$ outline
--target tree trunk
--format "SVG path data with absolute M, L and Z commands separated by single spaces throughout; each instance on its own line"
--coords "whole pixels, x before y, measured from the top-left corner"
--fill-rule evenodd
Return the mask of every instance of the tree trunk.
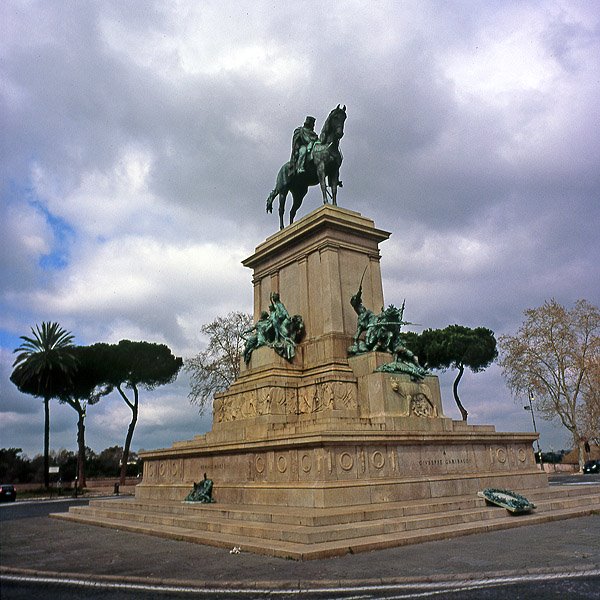
M 77 473 L 79 486 L 82 490 L 86 486 L 85 473 L 85 437 L 84 439 L 85 431 L 85 413 L 83 410 L 78 412 L 78 431 L 77 438 L 78 446 L 77 469 Z
M 127 471 L 127 464 L 132 440 L 138 416 L 138 399 L 139 399 L 137 387 L 133 384 L 134 398 L 133 404 L 126 400 L 132 411 L 132 419 L 129 425 L 123 451 L 120 474 L 120 485 L 124 485 Z M 125 398 L 125 395 L 118 386 L 119 393 Z
M 458 365 L 459 372 L 454 382 L 453 387 L 453 393 L 455 401 L 462 416 L 462 420 L 466 422 L 467 420 L 468 413 L 460 401 L 458 394 L 458 386 L 461 379 L 464 373 L 464 366 L 461 364 Z
M 584 447 L 584 443 L 581 438 L 577 435 L 578 460 L 579 468 L 579 472 L 583 474 L 583 469 L 585 461 Z
M 44 424 L 44 484 L 46 489 L 49 489 L 50 485 L 49 470 L 49 444 L 50 428 L 49 405 L 50 397 L 46 396 L 44 399 L 44 415 L 45 419 Z

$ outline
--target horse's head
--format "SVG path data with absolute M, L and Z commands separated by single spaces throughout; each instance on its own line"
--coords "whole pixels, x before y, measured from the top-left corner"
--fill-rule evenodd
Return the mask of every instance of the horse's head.
M 346 110 L 346 105 L 341 109 L 339 103 L 336 108 L 331 111 L 326 120 L 321 131 L 320 138 L 321 142 L 327 142 L 338 141 L 344 136 L 344 123 L 347 117 Z

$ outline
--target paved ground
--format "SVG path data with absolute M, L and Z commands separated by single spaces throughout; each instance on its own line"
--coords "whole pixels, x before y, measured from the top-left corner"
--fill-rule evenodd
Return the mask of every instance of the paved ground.
M 2 572 L 71 575 L 91 580 L 109 577 L 124 581 L 186 583 L 224 587 L 256 587 L 273 589 L 386 583 L 412 580 L 429 581 L 491 577 L 510 574 L 552 574 L 585 572 L 594 578 L 600 576 L 600 514 L 586 517 L 447 540 L 316 561 L 299 562 L 244 553 L 233 554 L 226 550 L 39 517 L 3 521 L 0 535 Z

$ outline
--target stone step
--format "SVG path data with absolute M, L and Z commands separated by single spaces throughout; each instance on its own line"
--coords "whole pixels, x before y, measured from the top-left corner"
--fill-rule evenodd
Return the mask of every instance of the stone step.
M 136 522 L 161 526 L 171 526 L 217 533 L 238 534 L 247 537 L 277 539 L 308 544 L 337 540 L 399 532 L 407 530 L 483 520 L 494 518 L 495 511 L 486 506 L 475 509 L 454 511 L 417 516 L 374 519 L 366 521 L 357 521 L 352 523 L 311 526 L 296 524 L 288 524 L 284 529 L 277 523 L 251 521 L 243 522 L 219 518 L 213 518 L 209 515 L 172 515 L 156 513 L 151 514 L 127 511 L 117 511 L 106 508 L 92 508 L 78 507 L 73 510 L 74 514 L 91 515 L 99 519 L 115 519 L 121 521 Z
M 523 526 L 540 524 L 548 522 L 584 516 L 595 513 L 598 509 L 587 507 L 579 507 L 575 508 L 559 510 L 540 514 L 533 513 L 517 516 L 509 515 L 504 511 L 505 516 L 483 522 L 466 523 L 404 532 L 400 535 L 390 534 L 352 540 L 347 546 L 344 553 L 343 544 L 332 542 L 314 545 L 303 555 L 301 559 L 313 559 L 339 555 L 346 553 L 355 553 L 426 542 L 500 530 Z
M 435 526 L 417 529 L 374 534 L 350 539 L 340 539 L 314 543 L 303 543 L 266 538 L 255 538 L 238 533 L 228 533 L 191 529 L 181 527 L 139 522 L 102 517 L 75 512 L 53 514 L 54 518 L 63 519 L 139 533 L 155 535 L 167 538 L 227 548 L 239 547 L 244 551 L 302 560 L 321 558 L 341 555 L 351 552 L 359 552 L 450 538 L 466 535 L 589 515 L 600 510 L 597 503 L 591 504 L 587 505 L 516 516 L 510 515 L 503 509 L 491 506 L 488 512 L 495 513 L 495 518 L 455 524 Z
M 484 501 L 475 495 L 410 502 L 395 502 L 335 508 L 305 508 L 273 506 L 241 506 L 226 504 L 187 504 L 175 502 L 163 502 L 120 500 L 92 500 L 89 507 L 109 507 L 115 510 L 140 511 L 147 513 L 189 514 L 194 510 L 211 516 L 244 521 L 253 520 L 262 522 L 267 521 L 281 525 L 290 524 L 300 524 L 310 526 L 334 524 L 353 523 L 357 521 L 422 514 L 426 509 L 428 513 L 467 509 L 485 505 Z
M 242 535 L 249 538 L 274 539 L 309 544 L 438 527 L 459 525 L 465 523 L 484 522 L 505 516 L 505 509 L 486 506 L 482 499 L 477 498 L 477 505 L 463 506 L 450 510 L 440 511 L 431 511 L 423 504 L 419 512 L 412 511 L 409 515 L 387 512 L 385 504 L 378 507 L 378 517 L 366 519 L 363 511 L 355 511 L 353 520 L 342 523 L 328 521 L 318 525 L 307 525 L 305 521 L 288 522 L 283 530 L 280 523 L 271 518 L 282 507 L 255 507 L 254 518 L 245 520 L 228 518 L 228 512 L 212 510 L 215 505 L 152 506 L 153 510 L 147 510 L 143 503 L 133 503 L 109 501 L 95 502 L 88 507 L 73 507 L 70 512 L 74 515 L 83 515 L 101 520 L 106 519 L 124 522 L 135 522 L 162 527 L 175 527 L 221 534 Z M 600 494 L 592 495 L 575 494 L 570 497 L 561 498 L 551 493 L 552 498 L 536 499 L 538 513 L 558 510 L 596 507 L 600 510 Z
M 244 506 L 225 504 L 191 504 L 176 502 L 127 499 L 117 500 L 92 500 L 89 506 L 109 506 L 115 509 L 123 510 L 177 514 L 189 514 L 195 511 L 210 515 L 214 519 L 221 517 L 231 520 L 270 522 L 282 524 L 321 525 L 352 523 L 358 521 L 414 515 L 455 510 L 464 510 L 485 505 L 485 501 L 474 494 L 463 496 L 455 496 L 415 501 L 393 502 L 332 508 L 305 508 L 274 506 Z M 526 490 L 519 492 L 537 504 L 545 500 L 585 497 L 595 493 L 600 499 L 600 486 L 574 486 L 570 488 L 553 488 Z

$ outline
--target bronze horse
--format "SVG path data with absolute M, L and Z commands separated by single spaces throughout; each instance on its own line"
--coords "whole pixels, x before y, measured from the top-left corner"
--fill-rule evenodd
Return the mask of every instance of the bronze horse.
M 344 136 L 344 123 L 346 119 L 346 106 L 341 109 L 339 105 L 331 111 L 322 128 L 319 138 L 315 143 L 311 153 L 306 159 L 306 170 L 302 173 L 294 173 L 290 162 L 285 163 L 278 172 L 275 188 L 271 192 L 267 200 L 266 211 L 272 212 L 274 199 L 279 195 L 279 207 L 280 229 L 284 229 L 284 220 L 285 204 L 288 193 L 292 194 L 293 202 L 290 212 L 290 224 L 293 223 L 295 215 L 308 191 L 309 186 L 320 184 L 324 204 L 328 204 L 328 195 L 327 182 L 331 190 L 332 205 L 337 205 L 337 188 L 342 187 L 342 183 L 339 179 L 339 169 L 343 159 L 339 146 L 339 140 Z

